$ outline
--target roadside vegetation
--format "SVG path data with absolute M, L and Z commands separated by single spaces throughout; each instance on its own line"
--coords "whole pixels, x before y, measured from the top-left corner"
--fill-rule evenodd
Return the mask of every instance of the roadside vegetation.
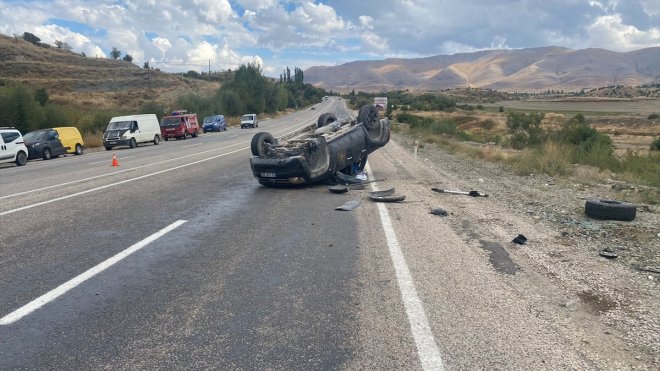
M 388 97 L 388 106 L 384 115 L 406 125 L 393 127 L 393 131 L 403 131 L 424 143 L 439 145 L 452 152 L 461 152 L 480 159 L 509 163 L 518 175 L 540 174 L 561 175 L 572 174 L 575 164 L 594 167 L 601 171 L 609 171 L 621 178 L 660 188 L 660 136 L 651 143 L 648 153 L 641 153 L 629 150 L 623 155 L 616 156 L 612 139 L 606 134 L 600 132 L 590 126 L 586 117 L 579 113 L 564 121 L 545 124 L 546 112 L 506 110 L 501 106 L 495 110 L 506 116 L 506 126 L 500 127 L 491 119 L 483 119 L 479 113 L 487 110 L 481 105 L 457 104 L 452 92 L 416 94 L 400 91 L 369 93 L 354 91 L 345 96 L 352 108 L 373 102 L 374 97 Z M 486 94 L 489 98 L 493 92 L 465 90 L 466 94 Z M 658 113 L 647 116 L 649 121 L 659 119 Z M 547 94 L 560 94 L 560 92 L 547 92 Z
M 0 126 L 14 126 L 24 133 L 43 128 L 62 126 L 76 126 L 82 133 L 88 147 L 93 147 L 101 144 L 101 134 L 112 117 L 127 114 L 143 114 L 152 113 L 157 115 L 159 119 L 168 112 L 166 107 L 171 106 L 197 114 L 200 121 L 206 116 L 214 114 L 225 114 L 230 125 L 240 123 L 240 115 L 247 113 L 266 114 L 274 114 L 281 111 L 303 107 L 319 102 L 328 92 L 305 83 L 302 70 L 295 67 L 293 77 L 288 67 L 278 81 L 264 76 L 259 65 L 247 64 L 232 72 L 233 79 L 225 83 L 213 95 L 183 94 L 173 102 L 148 101 L 141 106 L 138 111 L 104 110 L 61 104 L 51 101 L 48 92 L 44 89 L 33 90 L 19 83 L 0 82 Z

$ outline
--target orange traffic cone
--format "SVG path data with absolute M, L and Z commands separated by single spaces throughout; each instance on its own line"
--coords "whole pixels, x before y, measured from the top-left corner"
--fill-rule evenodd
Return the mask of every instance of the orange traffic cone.
M 113 154 L 112 157 L 112 164 L 111 166 L 115 167 L 119 166 L 118 160 L 115 154 Z

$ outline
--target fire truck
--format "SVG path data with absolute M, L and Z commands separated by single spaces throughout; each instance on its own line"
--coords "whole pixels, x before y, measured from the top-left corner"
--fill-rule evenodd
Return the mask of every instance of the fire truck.
M 185 139 L 189 136 L 194 138 L 198 136 L 200 129 L 198 122 L 197 115 L 194 113 L 189 113 L 185 110 L 177 110 L 171 112 L 171 115 L 162 117 L 160 123 L 161 135 L 163 139 L 167 141 L 171 138 L 181 139 Z

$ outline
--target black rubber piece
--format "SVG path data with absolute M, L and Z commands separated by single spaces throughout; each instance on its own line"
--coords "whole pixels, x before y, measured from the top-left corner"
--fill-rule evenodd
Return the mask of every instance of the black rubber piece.
M 357 119 L 358 123 L 362 123 L 368 130 L 375 130 L 379 128 L 379 121 L 378 112 L 375 106 L 370 104 L 362 106 L 359 110 Z
M 329 124 L 333 122 L 337 121 L 336 116 L 332 113 L 324 113 L 319 116 L 317 123 L 317 128 L 320 128 Z
M 597 219 L 608 220 L 631 221 L 635 219 L 636 215 L 636 205 L 624 202 L 609 200 L 587 200 L 585 206 L 585 212 L 587 216 Z
M 259 132 L 253 136 L 251 143 L 251 151 L 254 156 L 265 157 L 267 153 L 268 147 L 270 145 L 276 144 L 277 142 L 271 134 L 267 132 Z

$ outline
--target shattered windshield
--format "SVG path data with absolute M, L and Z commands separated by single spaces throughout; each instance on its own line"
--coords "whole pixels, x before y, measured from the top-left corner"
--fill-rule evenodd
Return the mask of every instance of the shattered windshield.
M 109 125 L 107 130 L 127 130 L 131 128 L 132 121 L 120 121 L 118 122 L 111 122 Z

